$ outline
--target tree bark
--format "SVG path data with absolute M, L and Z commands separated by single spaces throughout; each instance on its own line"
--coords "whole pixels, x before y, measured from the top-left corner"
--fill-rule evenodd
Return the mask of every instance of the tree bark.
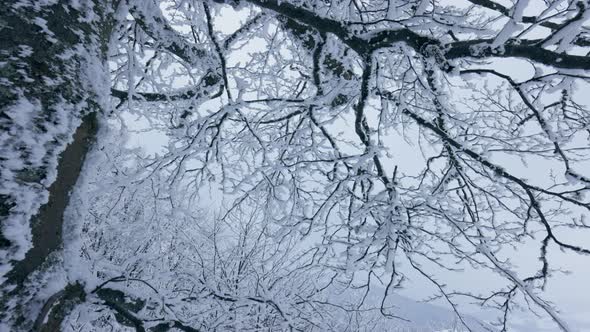
M 36 297 L 36 291 L 45 285 L 29 278 L 51 264 L 46 259 L 62 245 L 63 213 L 69 202 L 69 194 L 77 180 L 86 154 L 89 150 L 97 130 L 97 118 L 102 113 L 108 92 L 106 62 L 109 39 L 115 22 L 114 12 L 119 0 L 74 1 L 60 0 L 53 4 L 34 1 L 0 2 L 0 129 L 0 283 L 0 320 L 11 325 L 13 330 L 30 330 L 37 313 L 29 310 L 46 299 Z

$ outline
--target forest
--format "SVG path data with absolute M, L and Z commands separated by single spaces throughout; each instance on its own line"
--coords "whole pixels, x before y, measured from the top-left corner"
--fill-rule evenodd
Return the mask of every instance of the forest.
M 0 0 L 0 331 L 412 331 L 435 332 L 486 331 L 590 331 L 590 283 L 590 61 L 590 0 Z

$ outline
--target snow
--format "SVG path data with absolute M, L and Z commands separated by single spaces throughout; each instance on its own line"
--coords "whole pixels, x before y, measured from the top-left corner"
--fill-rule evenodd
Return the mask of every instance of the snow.
M 41 28 L 41 30 L 45 35 L 46 33 L 46 39 L 51 42 L 53 43 L 57 43 L 59 41 L 55 38 L 55 34 L 51 31 L 49 29 L 47 25 L 47 21 L 44 19 L 40 17 L 36 17 L 35 19 L 34 17 L 34 23 Z
M 290 193 L 289 189 L 286 185 L 282 184 L 284 185 L 280 185 L 274 188 L 275 193 L 274 191 L 275 197 L 280 201 L 284 201 L 282 202 L 288 201 L 290 197 Z
M 7 76 L 2 78 L 2 88 L 8 98 L 2 109 L 0 141 L 0 155 L 2 159 L 0 166 L 0 196 L 8 198 L 7 204 L 8 214 L 2 218 L 2 233 L 10 243 L 10 246 L 0 251 L 0 277 L 10 270 L 12 262 L 23 259 L 27 251 L 31 246 L 31 233 L 30 222 L 41 206 L 47 202 L 49 187 L 55 179 L 59 155 L 70 141 L 83 113 L 90 108 L 85 99 L 100 90 L 103 97 L 108 93 L 108 86 L 85 85 L 81 86 L 74 83 L 80 80 L 75 66 L 88 69 L 96 67 L 92 63 L 99 52 L 96 39 L 82 47 L 65 47 L 62 54 L 56 54 L 57 63 L 63 61 L 63 72 L 36 73 L 42 75 L 38 78 L 29 77 L 29 72 L 36 72 L 30 66 L 31 57 L 39 56 L 38 44 L 24 37 L 21 45 L 13 49 L 3 50 L 2 59 L 9 59 L 9 65 L 22 75 Z M 48 6 L 56 5 L 57 1 L 18 1 L 11 8 L 17 16 L 23 13 L 36 13 L 30 21 L 32 29 L 38 28 L 41 32 L 39 37 L 50 43 L 56 43 L 58 36 L 49 29 L 49 21 L 54 11 L 47 11 Z M 91 73 L 82 81 L 97 82 L 106 77 L 104 68 Z M 68 100 L 67 89 L 57 86 L 71 84 L 69 93 L 77 94 L 78 100 Z M 52 49 L 42 51 L 45 56 L 50 56 Z M 22 15 L 23 20 L 27 21 L 26 15 Z M 30 41 L 31 45 L 24 44 Z
M 326 94 L 314 97 L 315 87 L 302 89 L 296 97 L 307 100 L 298 107 L 314 107 L 315 121 L 304 112 L 283 123 L 267 125 L 261 119 L 277 118 L 297 108 L 282 102 L 252 106 L 245 100 L 272 96 L 292 96 L 299 81 L 310 81 L 309 55 L 283 33 L 274 21 L 256 31 L 263 37 L 227 51 L 229 88 L 237 100 L 223 97 L 206 105 L 200 100 L 168 102 L 156 105 L 130 99 L 109 121 L 102 118 L 98 144 L 89 155 L 65 216 L 64 247 L 53 270 L 32 277 L 39 298 L 46 298 L 71 281 L 82 281 L 88 293 L 108 278 L 123 275 L 143 280 L 157 291 L 131 279 L 108 286 L 147 300 L 167 318 L 206 319 L 194 312 L 233 312 L 237 308 L 211 295 L 228 293 L 240 307 L 251 307 L 280 321 L 280 327 L 298 323 L 292 313 L 308 314 L 293 300 L 310 289 L 318 292 L 309 298 L 358 300 L 366 288 L 372 288 L 366 303 L 371 330 L 410 329 L 428 331 L 451 331 L 457 323 L 453 310 L 409 300 L 440 295 L 440 288 L 494 291 L 513 284 L 545 316 L 531 321 L 525 312 L 514 311 L 511 328 L 525 332 L 528 327 L 569 330 L 584 324 L 581 312 L 560 313 L 545 299 L 557 299 L 556 308 L 576 300 L 582 310 L 589 304 L 580 297 L 583 287 L 567 299 L 523 281 L 521 276 L 538 271 L 538 225 L 529 226 L 532 245 L 516 236 L 526 204 L 518 195 L 523 190 L 479 164 L 483 161 L 494 162 L 502 172 L 510 172 L 526 183 L 552 187 L 555 156 L 511 158 L 493 150 L 545 148 L 550 142 L 571 143 L 561 127 L 539 128 L 529 124 L 511 137 L 505 134 L 525 108 L 496 81 L 486 78 L 483 85 L 464 83 L 478 78 L 458 75 L 459 68 L 494 68 L 520 82 L 542 74 L 539 66 L 512 61 L 456 61 L 453 76 L 437 69 L 438 63 L 404 47 L 388 49 L 388 54 L 375 58 L 370 86 L 382 86 L 384 91 L 399 91 L 395 105 L 371 92 L 364 111 L 371 146 L 362 146 L 354 132 L 354 111 L 364 61 L 349 53 L 338 38 L 329 34 L 324 53 L 341 59 L 355 74 L 347 80 L 320 70 Z M 69 140 L 86 103 L 72 105 L 63 100 L 56 104 L 55 124 L 42 133 L 31 127 L 43 109 L 39 101 L 21 96 L 5 112 L 13 125 L 0 135 L 0 155 L 10 157 L 2 167 L 0 194 L 12 194 L 18 203 L 1 231 L 15 245 L 11 252 L 2 252 L 0 274 L 9 270 L 8 260 L 22 258 L 31 242 L 28 220 L 47 199 L 46 189 L 54 179 L 57 156 Z M 182 60 L 196 67 L 173 65 L 170 56 L 158 58 L 151 69 L 144 71 L 144 54 L 126 44 L 125 55 L 113 60 L 114 65 L 125 64 L 125 74 L 112 76 L 133 95 L 142 76 L 149 92 L 170 85 L 184 90 L 201 71 L 218 67 L 216 55 L 204 60 L 181 36 L 183 24 L 164 30 L 149 16 L 150 37 L 169 49 L 174 43 L 192 52 Z M 85 58 L 80 87 L 92 93 L 104 110 L 110 108 L 108 69 L 81 46 L 58 54 L 59 59 Z M 457 181 L 464 174 L 441 153 L 442 139 L 399 113 L 408 107 L 432 124 L 437 117 L 447 122 L 444 131 L 463 147 L 450 149 L 460 157 L 467 175 L 474 178 L 468 185 Z M 519 0 L 500 30 L 466 20 L 494 38 L 491 46 L 498 51 L 525 26 L 520 21 L 533 2 Z M 407 294 L 399 289 L 385 302 L 410 322 L 385 320 L 378 310 L 384 282 L 392 272 L 403 273 Z M 76 309 L 69 323 L 100 327 L 100 320 L 113 318 L 92 294 L 91 300 Z M 40 183 L 19 183 L 18 172 L 28 166 L 17 153 L 20 145 L 27 147 L 27 163 L 51 169 Z M 489 321 L 499 317 L 464 301 L 457 302 L 473 330 L 484 329 L 478 320 Z M 453 195 L 469 185 L 474 188 L 473 205 L 482 204 L 480 220 L 466 222 L 470 205 Z M 545 44 L 568 52 L 574 33 L 581 25 L 568 25 L 568 37 L 558 32 Z M 216 30 L 231 34 L 251 13 L 246 10 L 234 13 L 224 4 L 223 14 L 237 19 Z M 332 271 L 341 271 L 339 285 L 348 283 L 352 287 L 318 289 Z M 375 173 L 375 158 L 383 162 L 387 178 L 396 170 L 395 185 L 387 185 Z M 143 15 L 161 12 L 155 2 L 136 2 L 135 9 Z M 354 97 L 348 104 L 335 108 L 326 107 L 339 91 Z M 443 15 L 424 0 L 417 5 L 415 15 Z M 571 186 L 581 184 L 581 178 L 568 171 L 559 173 L 559 180 Z M 542 201 L 552 221 L 562 222 L 552 202 Z M 48 39 L 54 35 L 43 18 L 34 20 Z M 550 123 L 561 117 L 549 108 L 542 115 Z M 432 87 L 423 79 L 425 69 L 435 70 Z M 389 8 L 388 19 L 408 14 L 401 9 Z M 427 33 L 418 26 L 427 18 L 406 22 L 414 30 Z M 19 57 L 28 58 L 33 50 L 21 45 Z M 333 17 L 347 17 L 346 11 L 335 5 Z M 434 274 L 432 278 L 411 269 L 414 265 Z M 182 297 L 201 296 L 199 303 L 184 302 Z M 202 29 L 202 17 L 186 17 Z M 148 309 L 137 313 L 148 320 L 154 317 Z M 540 97 L 533 104 L 541 109 L 548 101 Z M 309 249 L 318 257 L 310 261 L 303 260 Z M 368 31 L 365 36 L 387 28 L 385 24 Z M 235 266 L 245 266 L 245 274 L 235 274 Z M 190 104 L 190 115 L 177 122 Z M 483 157 L 469 158 L 467 151 L 474 151 Z M 396 252 L 393 248 L 410 238 L 409 242 Z M 39 311 L 39 302 L 31 303 L 33 312 Z M 45 78 L 47 87 L 59 81 Z M 570 233 L 562 233 L 568 241 L 575 237 Z M 439 236 L 462 240 L 441 241 Z M 557 258 L 556 269 L 566 265 Z M 525 302 L 518 297 L 515 306 Z
M 590 19 L 590 9 L 586 8 L 586 9 L 578 20 L 571 22 L 557 32 L 552 34 L 550 38 L 543 43 L 543 47 L 548 47 L 553 45 L 558 44 L 557 52 L 564 52 L 570 50 L 573 46 L 573 42 L 576 38 L 580 30 Z M 590 6 L 590 5 L 586 4 L 582 4 L 581 6 Z

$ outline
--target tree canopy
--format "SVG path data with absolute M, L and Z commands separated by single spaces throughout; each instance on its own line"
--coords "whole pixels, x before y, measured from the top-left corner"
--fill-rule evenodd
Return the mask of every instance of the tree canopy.
M 582 239 L 588 235 L 590 207 L 590 97 L 590 3 L 586 0 L 347 0 L 187 0 L 65 1 L 21 2 L 0 5 L 1 42 L 7 45 L 1 56 L 0 147 L 0 201 L 4 318 L 14 328 L 50 328 L 53 323 L 65 330 L 88 331 L 131 328 L 137 331 L 284 330 L 312 331 L 384 330 L 393 325 L 408 326 L 396 294 L 407 287 L 424 287 L 428 300 L 452 310 L 457 331 L 513 331 L 522 312 L 550 319 L 555 330 L 576 331 L 546 296 L 546 288 L 562 275 L 561 257 L 579 256 L 587 260 L 590 248 Z M 463 310 L 467 307 L 485 311 L 491 319 L 475 319 Z M 58 236 L 42 231 L 51 219 Z

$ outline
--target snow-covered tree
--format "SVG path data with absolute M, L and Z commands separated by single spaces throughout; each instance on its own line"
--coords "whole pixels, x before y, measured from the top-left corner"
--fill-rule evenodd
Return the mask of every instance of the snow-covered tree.
M 545 288 L 562 273 L 554 255 L 589 255 L 590 249 L 570 236 L 588 231 L 590 176 L 590 101 L 584 93 L 590 88 L 590 3 L 586 0 L 446 0 L 240 0 L 20 1 L 0 4 L 0 70 L 2 74 L 0 110 L 0 216 L 2 220 L 3 327 L 15 329 L 66 329 L 95 331 L 128 327 L 137 330 L 366 330 L 382 328 L 401 318 L 390 300 L 410 281 L 420 279 L 433 289 L 431 300 L 446 304 L 457 317 L 457 329 L 508 330 L 520 310 L 550 318 L 558 329 L 571 331 L 557 308 L 545 298 Z M 498 319 L 485 324 L 474 322 L 461 309 L 468 302 L 493 311 Z M 469 274 L 488 280 L 480 285 L 456 281 Z M 132 148 L 133 138 L 150 151 Z

